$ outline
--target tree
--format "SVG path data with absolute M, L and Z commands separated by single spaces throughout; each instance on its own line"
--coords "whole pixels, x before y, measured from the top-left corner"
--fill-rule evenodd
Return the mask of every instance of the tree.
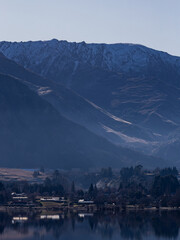
M 176 167 L 171 168 L 169 167 L 170 168 L 165 168 L 161 170 L 159 171 L 161 172 L 159 172 L 161 176 L 171 175 L 176 176 L 178 175 L 178 171 Z
M 118 190 L 119 191 L 123 189 L 123 185 L 124 184 L 120 183 Z
M 134 175 L 139 176 L 141 175 L 143 166 L 142 165 L 138 165 L 134 167 Z
M 112 168 L 110 167 L 106 168 L 102 168 L 100 173 L 101 175 L 101 177 L 106 178 L 111 178 L 113 175 Z
M 96 197 L 98 193 L 98 190 L 96 184 L 94 187 L 93 196 Z
M 180 186 L 177 177 L 176 177 L 172 175 L 160 176 L 160 175 L 155 177 L 152 187 L 152 194 L 157 197 L 158 196 L 166 195 L 170 195 L 177 192 L 176 191 L 179 189 Z
M 91 184 L 88 191 L 88 192 L 91 196 L 94 190 L 93 184 L 91 182 Z
M 0 191 L 3 191 L 4 189 L 4 185 L 1 181 L 0 183 Z
M 71 187 L 71 192 L 74 193 L 75 193 L 75 184 L 73 180 Z
M 58 170 L 55 170 L 53 174 L 53 178 L 56 180 L 59 178 L 60 174 Z
M 133 176 L 134 172 L 134 171 L 133 167 L 128 168 L 130 167 L 128 167 L 124 167 L 126 168 L 122 168 L 120 171 L 120 174 L 123 181 L 125 181 L 125 182 Z
M 77 193 L 78 196 L 82 198 L 84 195 L 84 194 L 83 190 L 78 190 Z
M 52 182 L 50 178 L 46 177 L 45 182 L 44 180 L 44 185 L 49 187 L 50 186 L 52 185 Z

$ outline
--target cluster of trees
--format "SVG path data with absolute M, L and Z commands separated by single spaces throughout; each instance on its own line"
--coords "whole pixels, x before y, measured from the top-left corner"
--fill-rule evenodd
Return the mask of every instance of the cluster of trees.
M 100 173 L 100 177 L 103 178 L 112 178 L 113 174 L 112 168 L 110 167 L 106 168 L 102 168 Z
M 157 169 L 155 170 L 160 174 L 158 175 L 165 176 L 170 175 L 177 176 L 178 175 L 178 171 L 176 167 L 171 168 L 169 167 L 170 168 L 159 169 L 161 170 Z
M 100 175 L 103 177 L 107 177 L 111 178 L 111 181 L 116 180 L 120 178 L 120 183 L 118 189 L 111 187 L 106 186 L 105 188 L 101 189 L 97 189 L 96 185 L 90 185 L 89 192 L 91 192 L 91 196 L 96 202 L 101 203 L 105 202 L 121 204 L 123 205 L 129 204 L 145 206 L 157 206 L 155 207 L 164 206 L 173 206 L 180 207 L 180 184 L 177 177 L 178 173 L 177 169 L 175 167 L 171 168 L 157 169 L 151 172 L 143 170 L 143 166 L 139 165 L 134 167 L 126 167 L 121 169 L 119 177 L 113 175 L 113 171 L 109 171 L 110 168 L 100 170 Z M 107 173 L 110 172 L 110 174 Z
M 46 178 L 44 182 L 40 184 L 37 183 L 31 184 L 24 182 L 0 183 L 0 203 L 2 204 L 6 203 L 10 200 L 12 192 L 21 193 L 23 192 L 32 197 L 37 195 L 52 196 L 63 196 L 73 201 L 77 201 L 80 197 L 89 200 L 94 200 L 97 204 L 110 203 L 115 203 L 123 205 L 130 204 L 135 204 L 145 206 L 180 206 L 180 184 L 177 177 L 178 173 L 177 169 L 174 167 L 172 168 L 156 169 L 150 172 L 144 170 L 142 166 L 138 165 L 139 166 L 122 168 L 119 173 L 113 171 L 110 167 L 101 169 L 99 172 L 86 174 L 82 177 L 85 179 L 87 178 L 93 180 L 86 189 L 80 188 L 78 184 L 76 186 L 76 181 L 69 178 L 61 173 L 56 169 L 49 178 Z M 105 187 L 97 188 L 97 181 L 106 182 Z M 118 188 L 111 184 L 111 186 L 107 183 L 115 181 L 120 183 Z M 37 172 L 35 177 L 38 177 Z
M 61 196 L 65 195 L 67 189 L 66 189 L 68 184 L 65 178 L 60 174 L 58 170 L 57 170 L 53 173 L 51 178 L 46 178 L 43 183 L 29 183 L 25 181 L 13 182 L 5 183 L 0 182 L 0 204 L 4 204 L 9 202 L 11 199 L 11 194 L 12 192 L 19 193 L 23 193 L 27 194 L 30 198 L 34 199 L 35 196 L 40 195 L 49 196 L 53 196 L 57 195 Z M 40 171 L 34 171 L 33 176 L 36 178 L 40 176 L 41 175 Z
M 142 169 L 143 167 L 140 165 L 133 167 L 127 167 L 123 168 L 120 170 L 120 174 L 122 179 L 122 181 L 126 181 L 130 179 L 131 177 L 136 176 L 141 176 L 143 174 Z
M 152 189 L 152 195 L 156 197 L 163 195 L 168 195 L 175 194 L 180 185 L 179 186 L 179 182 L 176 176 L 172 175 L 162 175 L 164 176 L 158 175 L 160 176 L 156 176 L 153 182 Z

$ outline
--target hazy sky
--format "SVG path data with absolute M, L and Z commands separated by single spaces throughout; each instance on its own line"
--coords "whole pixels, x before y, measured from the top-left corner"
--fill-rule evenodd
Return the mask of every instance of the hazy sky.
M 180 0 L 0 0 L 0 41 L 4 40 L 13 41 L 42 40 L 46 40 L 56 38 L 60 40 L 77 41 L 115 43 L 119 42 L 138 43 L 157 49 L 166 51 L 172 54 L 180 56 Z

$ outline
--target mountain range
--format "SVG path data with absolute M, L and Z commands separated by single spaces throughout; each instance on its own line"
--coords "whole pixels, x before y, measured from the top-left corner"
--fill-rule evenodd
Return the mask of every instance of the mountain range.
M 100 139 L 110 146 L 112 155 L 117 151 L 116 160 L 111 160 L 109 156 L 108 164 L 116 165 L 119 160 L 123 166 L 137 162 L 139 157 L 139 162 L 144 164 L 153 166 L 168 162 L 169 164 L 180 165 L 179 159 L 180 149 L 180 58 L 139 45 L 129 44 L 101 44 L 71 43 L 64 41 L 59 41 L 54 39 L 50 41 L 26 42 L 0 42 L 0 50 L 5 56 L 1 55 L 0 70 L 1 73 L 15 77 L 18 82 L 27 86 L 29 91 L 48 104 L 63 118 L 70 123 L 74 125 L 73 129 L 80 128 L 87 132 L 87 136 L 83 139 L 89 139 L 88 134 L 93 134 L 94 137 Z M 119 151 L 125 151 L 121 155 L 122 162 L 118 159 Z M 86 158 L 90 153 L 83 152 Z M 78 138 L 78 142 L 85 141 L 81 138 Z M 89 149 L 94 146 L 91 143 Z M 146 156 L 148 155 L 154 155 L 154 157 Z M 107 149 L 102 146 L 102 150 Z M 130 155 L 134 153 L 134 158 Z M 100 158 L 96 157 L 101 162 Z
M 92 168 L 106 166 L 121 167 L 129 164 L 133 164 L 133 161 L 147 165 L 152 166 L 156 159 L 128 149 L 116 146 L 108 141 L 106 139 L 91 132 L 82 126 L 67 119 L 46 100 L 42 96 L 42 92 L 45 87 L 47 92 L 47 81 L 47 80 L 29 71 L 0 54 L 0 117 L 1 128 L 0 137 L 0 146 L 1 158 L 0 163 L 2 167 L 36 168 L 40 166 L 51 168 Z M 53 88 L 59 91 L 57 98 L 63 98 L 64 94 L 68 96 L 61 103 L 64 109 L 64 103 L 68 107 L 68 99 L 72 97 L 72 101 L 79 99 L 74 93 L 66 89 L 61 85 L 48 85 L 52 89 L 48 91 L 53 93 Z M 81 103 L 79 100 L 77 103 Z M 52 97 L 52 99 L 57 99 Z

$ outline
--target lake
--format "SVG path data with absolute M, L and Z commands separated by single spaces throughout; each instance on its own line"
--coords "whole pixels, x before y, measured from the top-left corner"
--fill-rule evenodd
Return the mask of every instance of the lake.
M 27 213 L 22 213 L 14 212 L 8 213 L 4 212 L 0 213 L 0 239 L 14 240 L 18 239 L 25 240 L 53 240 L 57 239 L 66 240 L 99 240 L 104 239 L 119 240 L 132 239 L 136 240 L 175 239 L 180 239 L 180 212 L 176 211 L 167 211 L 157 212 L 143 211 L 135 212 L 132 211 L 128 212 L 123 212 L 116 214 L 111 213 L 95 214 L 81 213 L 77 214 L 63 213 L 35 213 L 31 212 Z

